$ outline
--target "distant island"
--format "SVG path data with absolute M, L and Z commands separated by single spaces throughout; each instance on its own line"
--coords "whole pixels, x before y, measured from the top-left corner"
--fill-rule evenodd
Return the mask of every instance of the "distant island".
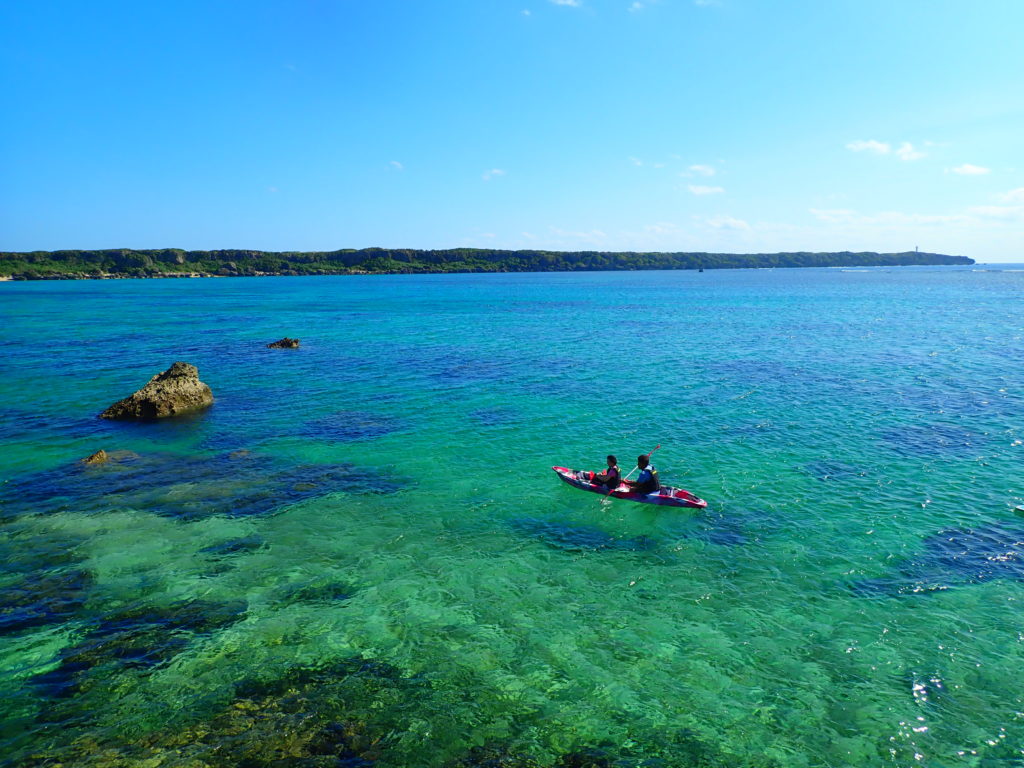
M 925 265 L 973 265 L 971 258 L 913 251 L 898 253 L 852 252 L 797 252 L 749 254 L 686 252 L 627 252 L 458 249 L 432 250 L 366 248 L 319 252 L 269 252 L 245 250 L 189 251 L 178 249 L 133 250 L 129 249 L 0 252 L 0 280 L 162 278 L 238 276 L 516 272 L 656 270 L 683 270 L 748 268 L 853 267 Z

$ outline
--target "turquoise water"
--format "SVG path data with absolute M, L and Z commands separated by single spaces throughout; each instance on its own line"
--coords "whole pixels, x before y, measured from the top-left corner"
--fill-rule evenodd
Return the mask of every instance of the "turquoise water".
M 1014 508 L 1024 503 L 1024 270 L 978 267 L 11 283 L 1 285 L 0 553 L 0 710 L 2 751 L 11 765 L 750 766 L 1004 766 L 1024 760 L 1024 515 Z M 623 466 L 660 443 L 654 459 L 663 479 L 709 500 L 706 511 L 667 509 L 599 499 L 559 483 L 550 465 L 599 469 L 612 451 Z M 109 423 L 95 416 L 178 359 L 197 365 L 217 402 L 201 416 L 154 424 Z M 85 467 L 76 462 L 103 447 L 113 458 L 105 467 Z M 286 335 L 302 338 L 299 350 L 267 350 L 264 344 Z

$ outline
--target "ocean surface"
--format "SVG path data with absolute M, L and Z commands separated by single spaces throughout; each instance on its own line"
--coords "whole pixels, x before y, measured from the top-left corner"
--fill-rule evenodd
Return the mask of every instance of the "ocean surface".
M 967 267 L 92 281 L 0 283 L 0 761 L 11 766 L 576 766 L 1020 766 L 1024 753 L 1024 511 L 1024 268 Z M 663 479 L 709 501 L 703 512 L 604 500 L 561 484 L 550 466 L 600 469 L 611 451 L 625 471 L 659 443 L 653 460 Z M 178 360 L 195 364 L 217 401 L 203 414 L 159 423 L 105 422 L 96 414 Z M 79 460 L 102 447 L 112 456 L 105 466 L 84 466 Z M 297 351 L 265 348 L 284 334 L 302 339 Z

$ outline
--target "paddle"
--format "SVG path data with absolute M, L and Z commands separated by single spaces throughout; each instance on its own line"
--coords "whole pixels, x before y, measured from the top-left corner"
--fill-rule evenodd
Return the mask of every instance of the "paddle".
M 621 478 L 619 485 L 621 485 L 639 468 L 638 464 L 629 472 L 625 478 Z M 654 449 L 645 456 L 649 459 L 652 454 L 661 447 L 659 443 Z M 608 493 L 606 494 L 606 498 L 610 497 L 613 490 L 619 486 L 616 486 L 609 489 Z

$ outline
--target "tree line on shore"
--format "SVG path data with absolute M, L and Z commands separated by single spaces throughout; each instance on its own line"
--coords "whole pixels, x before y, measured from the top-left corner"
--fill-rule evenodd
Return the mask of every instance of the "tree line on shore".
M 0 252 L 0 276 L 23 279 L 113 277 L 165 277 L 199 275 L 221 276 L 504 272 L 655 270 L 743 268 L 844 267 L 974 264 L 971 258 L 913 251 L 898 253 L 854 252 L 797 252 L 742 254 L 692 252 L 609 252 L 591 251 L 497 250 L 466 248 L 432 250 L 366 248 L 319 252 L 270 252 L 246 250 L 189 251 L 178 249 L 133 250 L 129 249 Z

